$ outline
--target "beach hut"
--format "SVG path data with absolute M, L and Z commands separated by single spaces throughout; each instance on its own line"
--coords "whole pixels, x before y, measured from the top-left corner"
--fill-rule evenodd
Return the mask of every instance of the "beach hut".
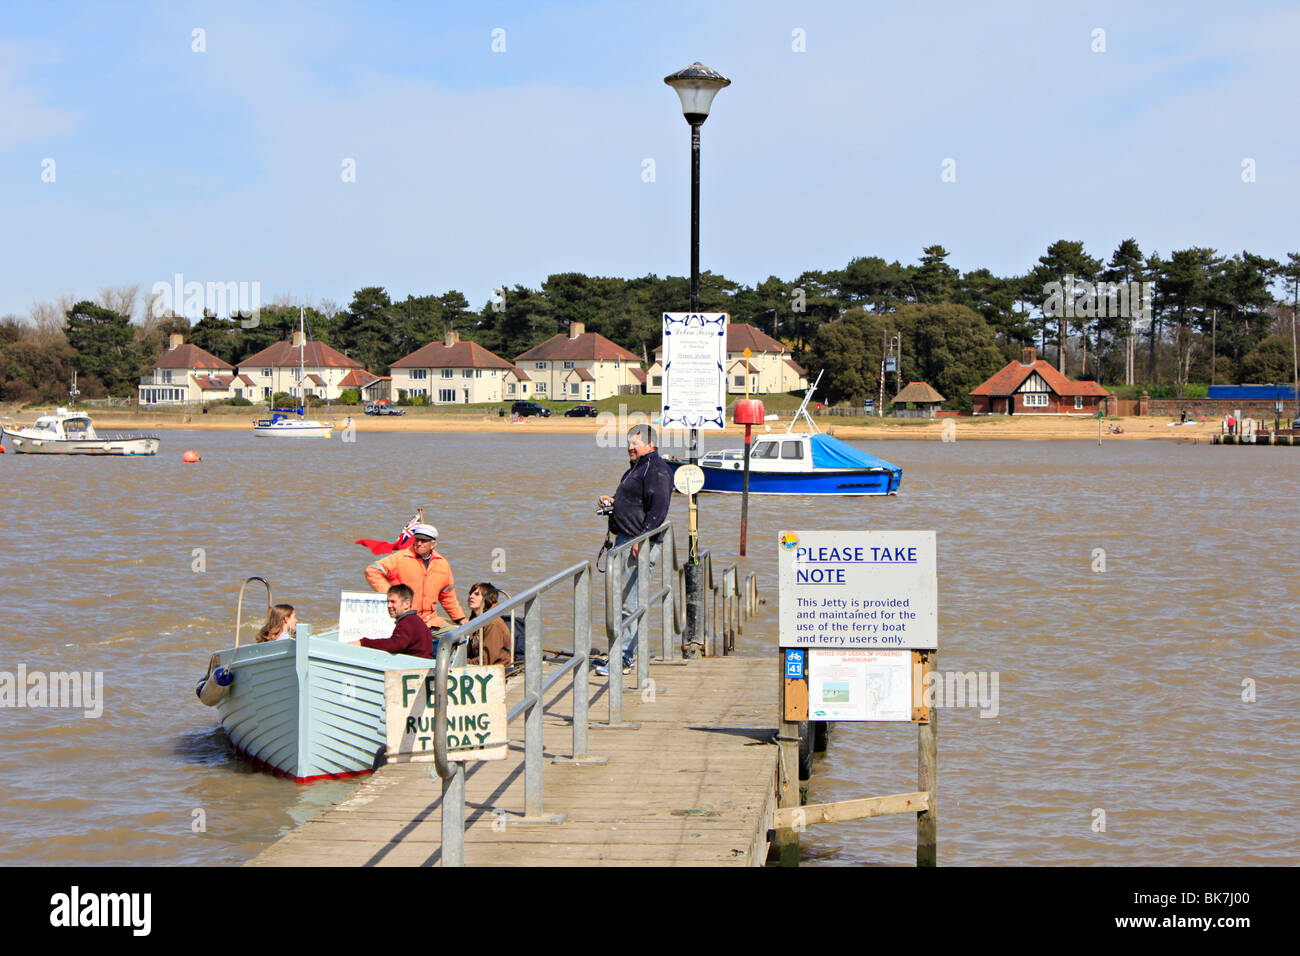
M 932 387 L 923 382 L 911 382 L 892 399 L 894 416 L 901 417 L 933 418 L 946 399 Z M 909 409 L 909 405 L 916 406 Z

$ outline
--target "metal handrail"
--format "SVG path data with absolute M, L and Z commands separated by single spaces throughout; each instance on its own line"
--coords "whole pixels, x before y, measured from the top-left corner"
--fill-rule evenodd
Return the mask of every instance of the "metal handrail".
M 669 520 L 657 528 L 647 531 L 611 548 L 608 553 L 605 587 L 605 624 L 609 647 L 609 725 L 622 725 L 623 682 L 616 677 L 622 670 L 622 655 L 626 630 L 647 620 L 653 603 L 661 602 L 662 660 L 672 660 L 671 639 L 686 630 L 686 603 L 675 598 L 685 594 L 685 563 L 678 558 L 673 527 Z M 660 562 L 661 586 L 654 594 L 650 594 L 649 548 L 637 548 L 637 611 L 623 619 L 622 615 L 625 554 L 633 547 L 662 534 Z M 643 639 L 638 641 L 636 656 L 636 687 L 645 687 L 649 670 L 648 627 L 638 627 Z
M 750 571 L 745 579 L 743 587 L 739 584 L 739 570 L 736 564 L 728 565 L 722 572 L 722 581 L 720 585 L 714 581 L 711 553 L 705 550 L 700 556 L 704 569 L 705 586 L 711 596 L 710 615 L 711 627 L 706 623 L 704 630 L 712 645 L 712 656 L 725 655 L 735 650 L 735 635 L 743 632 L 744 622 L 753 615 L 758 603 L 756 572 Z M 718 614 L 718 601 L 722 601 L 722 614 Z
M 271 586 L 265 579 L 259 576 L 250 576 L 241 585 L 238 599 L 237 612 L 237 619 L 235 633 L 235 650 L 239 649 L 240 633 L 242 626 L 242 606 L 244 591 L 248 583 L 255 581 L 261 582 L 267 589 L 267 605 L 269 610 L 273 605 Z
M 548 819 L 543 811 L 543 726 L 544 692 L 565 674 L 573 674 L 573 760 L 587 760 L 590 690 L 587 672 L 591 646 L 591 563 L 585 560 L 560 572 L 452 630 L 439 635 L 436 665 L 435 743 L 434 751 L 436 775 L 442 780 L 442 866 L 464 866 L 465 763 L 449 761 L 445 727 L 447 716 L 447 677 L 453 654 L 466 644 L 473 633 L 523 606 L 525 626 L 524 698 L 508 714 L 507 725 L 522 713 L 525 720 L 525 820 Z M 540 598 L 545 592 L 566 581 L 573 582 L 573 657 L 543 683 L 542 619 Z

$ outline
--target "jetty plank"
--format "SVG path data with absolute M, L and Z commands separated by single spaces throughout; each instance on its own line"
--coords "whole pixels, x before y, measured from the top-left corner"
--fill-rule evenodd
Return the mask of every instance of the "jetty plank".
M 542 823 L 524 819 L 522 718 L 511 725 L 513 741 L 506 759 L 468 764 L 466 776 L 465 863 L 476 866 L 579 865 L 763 865 L 767 855 L 767 833 L 778 805 L 779 755 L 777 742 L 779 670 L 777 659 L 728 657 L 694 660 L 684 667 L 651 667 L 650 685 L 638 690 L 632 675 L 625 676 L 624 717 L 639 729 L 609 728 L 595 722 L 607 717 L 604 679 L 593 678 L 589 751 L 609 763 L 582 765 L 550 762 L 572 753 L 571 698 L 568 678 L 548 692 L 543 723 L 545 747 L 545 812 L 567 814 L 563 823 Z M 323 810 L 247 863 L 254 866 L 415 866 L 441 863 L 441 784 L 430 761 L 387 765 L 371 777 L 345 802 Z M 507 697 L 511 705 L 522 697 L 522 681 L 512 681 Z

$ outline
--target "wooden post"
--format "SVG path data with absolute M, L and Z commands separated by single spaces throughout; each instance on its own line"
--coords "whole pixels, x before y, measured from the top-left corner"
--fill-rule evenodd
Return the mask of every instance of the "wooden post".
M 780 755 L 777 784 L 778 808 L 797 807 L 801 804 L 798 782 L 798 723 L 786 720 L 786 685 L 783 655 L 777 674 L 780 685 L 778 736 Z M 776 828 L 775 840 L 779 853 L 780 866 L 798 866 L 799 844 L 798 830 L 787 827 Z
M 929 793 L 927 810 L 917 812 L 917 867 L 932 867 L 937 865 L 937 715 L 939 708 L 933 706 L 929 711 L 928 720 L 918 725 L 918 791 Z M 932 651 L 928 655 L 930 668 L 935 666 L 936 653 Z

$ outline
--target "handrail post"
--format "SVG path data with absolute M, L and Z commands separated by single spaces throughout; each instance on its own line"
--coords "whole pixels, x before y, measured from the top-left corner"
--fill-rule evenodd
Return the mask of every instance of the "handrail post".
M 539 817 L 543 815 L 543 763 L 542 644 L 540 594 L 525 604 L 525 696 L 535 696 L 536 701 L 525 713 L 525 817 Z
M 624 559 L 622 553 L 616 555 L 611 552 L 607 567 L 606 590 L 607 622 L 613 617 L 612 632 L 609 636 L 609 646 L 607 659 L 609 710 L 608 724 L 615 725 L 623 723 L 622 701 L 623 691 L 621 676 L 622 650 L 625 638 L 622 616 L 623 568 Z
M 633 625 L 637 640 L 635 669 L 636 687 L 641 690 L 649 676 L 649 630 L 650 560 L 653 546 L 652 539 L 645 539 L 637 549 L 637 607 L 643 609 L 641 617 Z
M 588 564 L 575 578 L 573 611 L 574 625 L 574 653 L 579 662 L 573 673 L 573 759 L 578 760 L 588 756 L 589 699 L 590 695 L 589 671 L 591 651 L 591 569 Z
M 464 863 L 465 770 L 463 762 L 450 763 L 447 758 L 447 678 L 453 647 L 452 640 L 439 641 L 435 673 L 436 693 L 434 732 L 435 770 L 442 782 L 441 831 L 441 861 L 443 866 L 462 867 Z

